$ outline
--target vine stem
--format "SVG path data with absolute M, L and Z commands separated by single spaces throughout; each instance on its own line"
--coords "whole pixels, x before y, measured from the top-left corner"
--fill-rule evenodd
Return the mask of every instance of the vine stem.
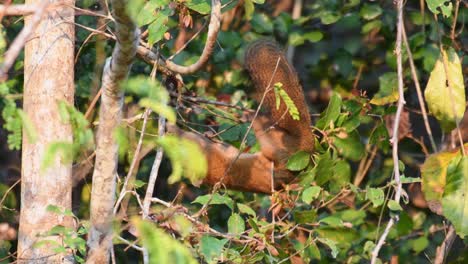
M 398 90 L 399 96 L 397 107 L 391 142 L 392 144 L 392 156 L 394 168 L 394 175 L 396 187 L 394 201 L 399 204 L 402 191 L 402 184 L 400 178 L 398 148 L 398 138 L 400 118 L 405 104 L 403 85 L 403 73 L 401 49 L 403 30 L 403 0 L 399 0 L 396 2 L 397 8 L 397 32 L 395 50 L 397 61 Z M 398 215 L 391 217 L 384 231 L 380 237 L 376 245 L 371 254 L 371 263 L 375 264 L 377 260 L 380 250 L 385 242 L 386 238 L 392 227 L 398 220 Z

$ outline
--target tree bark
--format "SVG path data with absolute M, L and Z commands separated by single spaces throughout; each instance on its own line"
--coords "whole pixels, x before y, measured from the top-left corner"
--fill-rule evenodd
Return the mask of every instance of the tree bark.
M 21 198 L 21 209 L 18 242 L 18 262 L 23 263 L 67 263 L 73 261 L 71 253 L 56 254 L 53 250 L 55 246 L 45 245 L 36 248 L 34 244 L 42 240 L 52 240 L 62 244 L 61 239 L 57 236 L 39 236 L 57 225 L 72 226 L 72 219 L 47 211 L 47 206 L 52 205 L 71 210 L 71 197 L 72 183 L 71 164 L 62 163 L 60 155 L 55 156 L 52 166 L 42 172 L 41 168 L 46 150 L 50 143 L 59 141 L 72 142 L 72 128 L 70 124 L 62 122 L 58 110 L 58 101 L 64 101 L 73 105 L 74 95 L 74 43 L 75 33 L 73 23 L 68 23 L 74 21 L 74 0 L 53 0 L 49 3 L 64 2 L 68 5 L 59 6 L 52 14 L 46 14 L 37 26 L 34 33 L 25 45 L 24 84 L 24 98 L 23 102 L 24 112 L 34 126 L 38 139 L 34 142 L 29 142 L 27 138 L 23 135 Z M 34 5 L 38 4 L 43 0 L 27 0 L 26 4 Z M 33 22 L 30 17 L 25 17 L 25 26 Z
M 114 135 L 115 130 L 119 125 L 121 121 L 123 100 L 123 92 L 120 88 L 120 83 L 126 79 L 136 52 L 139 40 L 139 31 L 138 29 L 126 12 L 126 7 L 127 1 L 123 0 L 111 0 L 112 10 L 112 14 L 115 20 L 116 25 L 116 29 L 115 33 L 117 41 L 113 51 L 112 57 L 107 59 L 103 74 L 101 104 L 99 115 L 99 126 L 96 140 L 97 144 L 96 152 L 95 167 L 93 174 L 93 178 L 91 198 L 91 226 L 87 242 L 89 249 L 87 263 L 108 263 L 109 259 L 109 251 L 112 244 L 112 234 L 113 209 L 115 202 L 118 147 Z

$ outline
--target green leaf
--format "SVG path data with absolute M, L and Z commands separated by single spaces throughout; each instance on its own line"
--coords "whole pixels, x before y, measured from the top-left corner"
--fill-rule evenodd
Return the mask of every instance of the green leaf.
M 402 211 L 403 209 L 399 203 L 394 200 L 389 200 L 387 205 L 390 210 L 395 211 Z
M 252 208 L 247 205 L 240 203 L 238 203 L 237 206 L 240 212 L 246 214 L 250 215 L 254 217 L 256 217 L 256 213 L 255 212 Z
M 429 10 L 435 14 L 439 14 L 439 10 L 438 9 L 439 7 L 442 12 L 442 14 L 446 17 L 450 17 L 451 15 L 452 10 L 453 6 L 451 1 L 449 0 L 426 0 Z
M 350 165 L 346 160 L 338 159 L 339 160 L 335 160 L 335 164 L 333 166 L 333 175 L 331 179 L 330 180 L 330 192 L 335 193 L 339 192 L 340 190 L 350 182 L 351 173 L 351 169 Z
M 137 229 L 144 246 L 148 250 L 150 263 L 174 263 L 195 264 L 199 263 L 193 258 L 188 248 L 178 241 L 173 238 L 164 231 L 156 227 L 150 222 L 143 221 L 134 217 L 133 222 Z
M 162 12 L 158 12 L 154 18 L 154 20 L 148 27 L 148 45 L 151 46 L 160 41 L 164 36 L 164 35 L 169 28 L 166 24 L 168 21 L 168 15 Z
M 382 21 L 380 20 L 374 20 L 367 23 L 362 27 L 361 32 L 361 33 L 366 34 L 374 30 L 380 30 L 380 29 L 382 26 Z
M 430 111 L 440 123 L 442 128 L 446 132 L 450 132 L 463 117 L 465 110 L 466 101 L 465 100 L 465 90 L 461 63 L 459 57 L 453 49 L 449 49 L 448 52 L 443 51 L 430 75 L 430 77 L 425 90 L 425 97 Z M 447 72 L 445 71 L 444 60 L 447 67 Z M 447 86 L 448 83 L 451 87 Z
M 450 220 L 455 229 L 457 234 L 463 239 L 468 233 L 468 157 L 464 156 L 459 156 L 452 160 L 448 166 L 446 184 L 442 200 L 443 215 Z
M 358 161 L 364 157 L 365 153 L 365 149 L 364 145 L 360 142 L 360 137 L 357 131 L 354 131 L 343 137 L 333 136 L 333 143 L 340 154 L 344 157 L 354 161 Z
M 318 241 L 327 246 L 331 249 L 331 253 L 333 258 L 336 258 L 339 252 L 338 248 L 335 241 L 332 240 L 327 238 L 319 238 Z
M 376 18 L 382 14 L 382 8 L 377 4 L 366 4 L 368 3 L 364 4 L 360 11 L 360 16 L 367 20 L 371 20 Z
M 340 218 L 333 216 L 329 216 L 320 220 L 319 222 L 322 223 L 326 224 L 332 227 L 341 227 L 343 226 L 343 222 Z
M 188 139 L 179 137 L 172 135 L 166 135 L 156 141 L 162 147 L 171 161 L 172 165 L 172 173 L 167 181 L 171 184 L 181 180 L 181 177 L 184 176 L 190 180 L 192 184 L 196 186 L 200 184 L 202 180 L 206 175 L 207 169 L 208 167 L 206 158 L 200 146 L 196 143 Z
M 133 184 L 136 189 L 143 187 L 145 184 L 146 186 L 146 182 L 142 181 L 137 179 L 138 180 L 135 180 Z
M 378 188 L 372 188 L 368 187 L 366 190 L 366 199 L 370 200 L 372 203 L 374 208 L 379 206 L 383 204 L 385 199 L 385 195 L 382 189 Z
M 234 213 L 229 217 L 228 222 L 228 232 L 231 234 L 239 235 L 245 231 L 245 223 L 241 216 L 238 214 Z
M 174 111 L 171 107 L 166 104 L 157 101 L 153 99 L 148 98 L 144 98 L 139 101 L 139 105 L 146 108 L 149 108 L 153 111 L 166 118 L 169 123 L 174 124 L 175 124 L 176 120 L 176 115 Z
M 317 186 L 312 186 L 305 189 L 302 194 L 302 199 L 304 203 L 309 204 L 320 195 L 321 187 Z
M 296 46 L 304 44 L 306 40 L 311 42 L 314 43 L 319 42 L 323 37 L 323 33 L 319 31 L 313 31 L 305 33 L 296 31 L 289 34 L 289 38 L 288 43 L 293 46 Z
M 201 14 L 205 15 L 211 12 L 211 6 L 209 1 L 207 0 L 186 0 L 188 1 L 184 1 L 183 4 L 190 9 L 195 11 Z
M 254 6 L 254 2 L 251 0 L 245 0 L 244 3 L 245 16 L 245 20 L 250 21 L 254 12 L 255 8 Z
M 300 114 L 294 102 L 283 88 L 283 87 L 282 83 L 275 83 L 274 86 L 274 90 L 276 102 L 276 109 L 278 110 L 280 106 L 280 98 L 282 99 L 285 104 L 287 108 L 289 113 L 291 116 L 293 120 L 300 120 Z
M 308 165 L 310 161 L 310 154 L 307 152 L 303 151 L 299 151 L 291 156 L 288 160 L 286 167 L 288 170 L 295 171 L 300 171 L 306 168 Z
M 322 23 L 322 24 L 327 25 L 332 24 L 336 22 L 341 18 L 341 14 L 337 13 L 338 12 L 329 11 L 325 11 L 320 14 L 320 19 Z
M 424 236 L 418 238 L 410 241 L 412 242 L 410 243 L 413 250 L 414 251 L 417 253 L 419 253 L 426 249 L 429 245 L 429 240 Z
M 192 203 L 198 203 L 202 205 L 204 205 L 210 202 L 209 204 L 212 205 L 219 205 L 223 204 L 227 206 L 232 210 L 234 206 L 234 202 L 230 197 L 225 195 L 223 196 L 217 193 L 216 193 L 212 195 L 210 194 L 197 197 Z
M 211 264 L 212 263 L 218 263 L 217 260 L 221 257 L 223 250 L 224 246 L 228 240 L 226 239 L 219 239 L 205 235 L 201 238 L 200 243 L 200 252 L 207 262 Z M 163 263 L 172 263 L 170 262 L 160 262 Z
M 254 31 L 261 34 L 271 34 L 273 31 L 273 24 L 270 18 L 270 17 L 263 13 L 255 12 L 254 13 L 251 20 L 251 24 L 253 28 Z
M 314 168 L 316 172 L 316 185 L 321 186 L 327 182 L 332 178 L 333 174 L 333 169 L 334 161 L 331 156 L 331 153 L 328 151 L 322 154 L 315 157 L 315 163 L 317 164 L 315 168 Z
M 388 72 L 379 77 L 379 91 L 375 94 L 370 103 L 377 105 L 384 105 L 398 101 L 399 96 L 397 84 L 398 84 L 397 74 L 393 72 Z
M 295 220 L 298 224 L 313 224 L 317 217 L 317 212 L 314 210 L 308 210 L 306 211 L 294 211 L 293 215 Z
M 334 123 L 337 119 L 340 114 L 341 110 L 342 100 L 339 94 L 335 92 L 334 92 L 331 97 L 327 108 L 321 115 L 320 119 L 317 121 L 316 126 L 318 128 L 324 130 Z

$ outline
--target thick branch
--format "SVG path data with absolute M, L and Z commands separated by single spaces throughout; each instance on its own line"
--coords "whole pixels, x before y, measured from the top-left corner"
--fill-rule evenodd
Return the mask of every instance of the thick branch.
M 184 66 L 178 65 L 173 62 L 169 60 L 166 61 L 166 67 L 170 70 L 177 73 L 184 74 L 189 74 L 193 73 L 197 71 L 207 62 L 209 58 L 212 53 L 220 27 L 221 13 L 221 4 L 220 0 L 212 0 L 212 7 L 207 39 L 202 53 L 199 59 L 193 64 L 188 66 Z
M 19 4 L 17 5 L 0 5 L 0 14 L 4 16 L 17 16 L 30 15 L 35 13 L 38 8 L 39 7 L 35 5 Z
M 113 0 L 111 2 L 113 9 L 113 18 L 115 18 L 117 42 L 113 51 L 112 57 L 107 59 L 102 80 L 102 90 L 99 126 L 97 136 L 96 160 L 94 169 L 91 199 L 91 226 L 87 244 L 90 248 L 87 263 L 107 263 L 109 258 L 109 249 L 111 245 L 112 237 L 112 230 L 113 208 L 115 200 L 118 146 L 114 136 L 114 132 L 121 122 L 123 98 L 123 92 L 118 85 L 126 79 L 135 56 L 139 40 L 139 30 L 126 12 L 126 7 L 127 1 L 123 0 Z

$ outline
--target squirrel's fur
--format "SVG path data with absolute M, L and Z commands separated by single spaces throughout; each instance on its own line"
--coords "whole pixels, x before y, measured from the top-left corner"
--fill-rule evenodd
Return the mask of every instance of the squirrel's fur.
M 248 191 L 269 193 L 273 191 L 272 184 L 277 188 L 293 179 L 294 175 L 285 168 L 288 157 L 300 150 L 313 152 L 314 137 L 310 129 L 310 118 L 303 92 L 296 73 L 291 64 L 287 61 L 283 51 L 275 42 L 268 40 L 261 40 L 250 44 L 245 53 L 245 67 L 252 79 L 256 93 L 256 98 L 259 103 L 264 96 L 261 107 L 262 111 L 253 121 L 253 129 L 262 151 L 253 154 L 241 153 L 235 148 L 226 144 L 212 142 L 208 139 L 196 134 L 180 130 L 174 127 L 168 129 L 199 144 L 206 154 L 208 163 L 208 173 L 203 183 L 210 185 L 220 182 L 228 188 Z M 299 110 L 300 120 L 294 120 L 288 112 L 285 103 L 281 102 L 279 109 L 276 109 L 276 99 L 273 89 L 274 83 L 282 83 L 284 89 Z

